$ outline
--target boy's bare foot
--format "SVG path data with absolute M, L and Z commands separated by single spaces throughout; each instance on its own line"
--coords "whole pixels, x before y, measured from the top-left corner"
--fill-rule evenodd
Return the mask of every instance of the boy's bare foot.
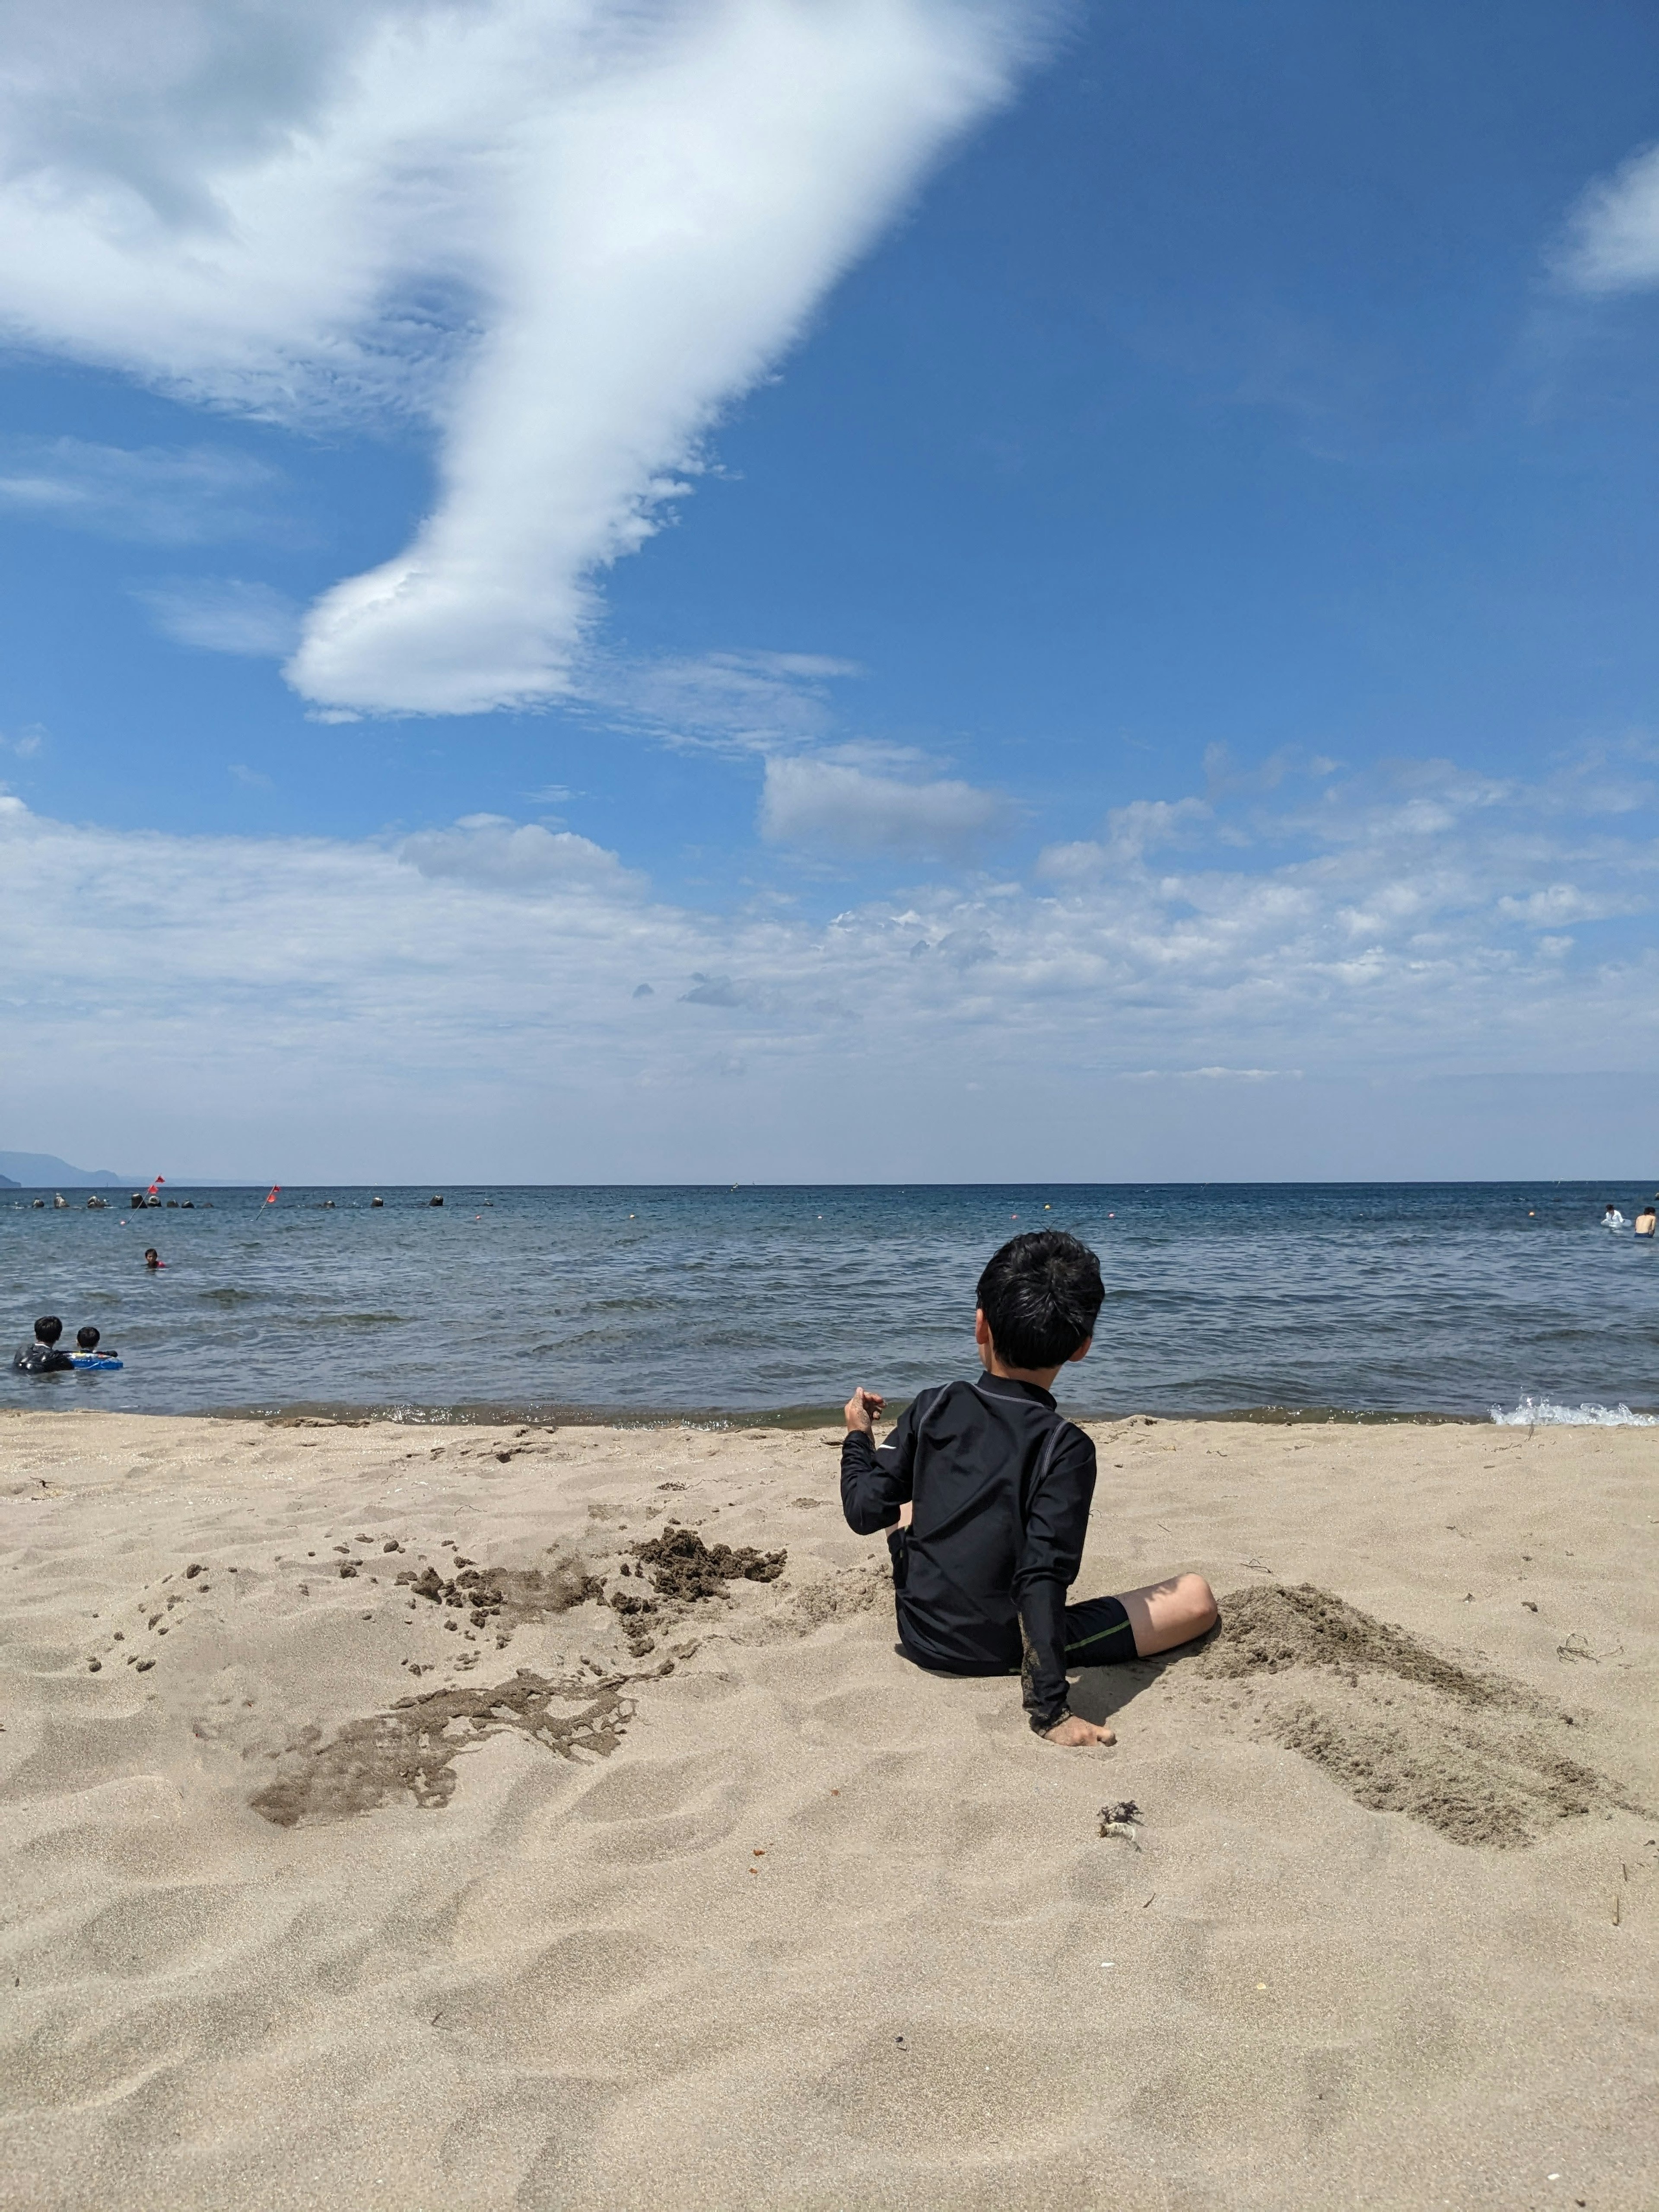
M 1073 1715 L 1069 1717 L 1045 1733 L 1044 1740 L 1065 1747 L 1079 1747 L 1114 1745 L 1116 1741 L 1115 1734 L 1109 1728 L 1091 1723 Z

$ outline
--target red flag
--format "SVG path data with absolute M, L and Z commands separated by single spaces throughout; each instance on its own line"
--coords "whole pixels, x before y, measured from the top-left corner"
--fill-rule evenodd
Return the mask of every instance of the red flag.
M 148 1194 L 153 1196 L 165 1182 L 165 1177 L 158 1176 L 148 1188 Z
M 273 1205 L 276 1201 L 281 1188 L 281 1185 L 273 1185 L 264 1201 L 266 1205 Z

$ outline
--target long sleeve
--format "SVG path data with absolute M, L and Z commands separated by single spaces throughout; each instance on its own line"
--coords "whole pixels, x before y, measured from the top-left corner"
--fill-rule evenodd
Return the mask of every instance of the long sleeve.
M 850 1430 L 842 1443 L 841 1479 L 843 1510 L 848 1525 L 859 1534 L 873 1534 L 895 1524 L 900 1506 L 913 1497 L 916 1404 L 911 1404 L 901 1416 L 888 1443 L 878 1449 L 866 1431 Z
M 1023 1701 L 1033 1731 L 1042 1733 L 1065 1717 L 1067 1709 L 1064 1616 L 1066 1594 L 1079 1573 L 1096 1477 L 1094 1443 L 1084 1432 L 1068 1424 L 1046 1467 L 1041 1470 L 1026 1502 L 1024 1543 L 1012 1589 L 1021 1628 Z

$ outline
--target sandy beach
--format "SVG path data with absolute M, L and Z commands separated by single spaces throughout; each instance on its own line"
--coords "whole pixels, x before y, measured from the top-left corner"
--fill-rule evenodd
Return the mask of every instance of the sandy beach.
M 1101 1471 L 1083 1595 L 1195 1567 L 1223 1596 L 1223 1627 L 1205 1649 L 1079 1680 L 1076 1708 L 1118 1729 L 1114 1751 L 1061 1753 L 1027 1731 L 1014 1682 L 928 1679 L 896 1656 L 881 1550 L 844 1528 L 830 1432 L 424 1428 L 21 1412 L 0 1418 L 5 1977 L 0 2203 L 27 2207 L 1569 2207 L 1646 2212 L 1659 2200 L 1659 1442 L 1641 1430 L 1097 1424 Z

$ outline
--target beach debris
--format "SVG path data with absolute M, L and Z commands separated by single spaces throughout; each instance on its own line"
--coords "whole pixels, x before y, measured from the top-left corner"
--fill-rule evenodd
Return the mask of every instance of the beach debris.
M 1537 1602 L 1531 1601 L 1521 1601 L 1522 1607 L 1535 1614 L 1540 1611 Z
M 206 1568 L 204 1563 L 196 1562 L 189 1565 L 185 1570 L 185 1579 L 192 1580 L 205 1571 Z
M 1134 1800 L 1109 1802 L 1099 1808 L 1097 1833 L 1103 1838 L 1112 1837 L 1127 1840 L 1138 1845 L 1134 1832 L 1135 1826 L 1141 1822 L 1143 1817 Z
M 1603 1657 L 1617 1655 L 1613 1653 L 1597 1654 L 1584 1636 L 1580 1632 L 1573 1632 L 1556 1648 L 1559 1660 L 1569 1662 L 1586 1662 L 1598 1665 Z
M 635 1557 L 652 1569 L 657 1592 L 663 1597 L 692 1602 L 725 1594 L 725 1584 L 737 1578 L 762 1583 L 776 1581 L 787 1563 L 787 1550 L 765 1554 L 751 1547 L 735 1548 L 721 1542 L 709 1547 L 694 1529 L 670 1522 L 659 1536 L 633 1545 Z

